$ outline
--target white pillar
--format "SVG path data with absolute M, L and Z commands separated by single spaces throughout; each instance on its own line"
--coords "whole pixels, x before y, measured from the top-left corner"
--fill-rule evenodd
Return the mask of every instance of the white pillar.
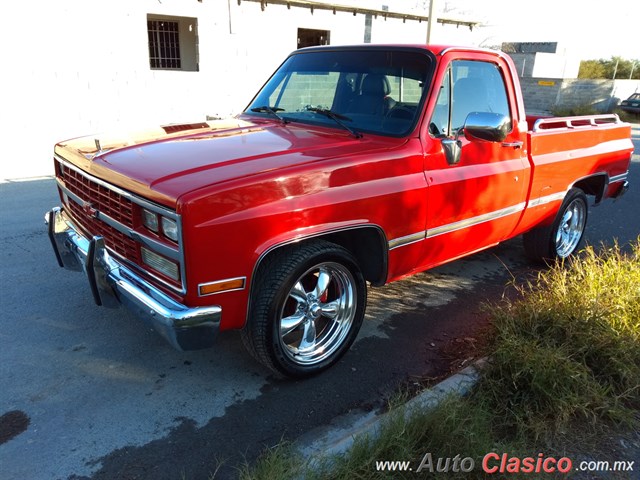
M 430 4 L 429 8 L 427 28 L 427 35 L 426 42 L 428 46 L 431 42 L 432 34 L 432 30 L 436 20 L 435 16 L 435 6 L 436 0 L 430 0 Z

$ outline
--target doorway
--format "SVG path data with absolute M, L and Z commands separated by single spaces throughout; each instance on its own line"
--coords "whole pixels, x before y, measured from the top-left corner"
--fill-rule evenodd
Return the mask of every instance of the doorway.
M 330 31 L 322 30 L 310 29 L 298 28 L 297 41 L 297 48 L 302 48 L 312 46 L 325 45 L 329 45 L 329 39 Z

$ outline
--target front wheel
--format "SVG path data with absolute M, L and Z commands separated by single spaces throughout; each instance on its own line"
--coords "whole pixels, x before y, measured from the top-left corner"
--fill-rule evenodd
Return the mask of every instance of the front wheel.
M 566 258 L 576 251 L 582 239 L 586 226 L 588 211 L 587 197 L 582 190 L 573 187 L 567 194 L 552 224 L 547 226 L 537 227 L 523 235 L 523 241 L 526 253 L 531 260 L 540 261 L 562 259 Z
M 366 300 L 366 284 L 355 259 L 348 251 L 339 246 L 323 241 L 316 241 L 311 243 L 294 246 L 274 253 L 263 262 L 257 275 L 249 321 L 242 333 L 244 343 L 255 358 L 275 372 L 292 377 L 302 377 L 316 374 L 334 364 L 348 349 L 355 339 L 363 320 Z

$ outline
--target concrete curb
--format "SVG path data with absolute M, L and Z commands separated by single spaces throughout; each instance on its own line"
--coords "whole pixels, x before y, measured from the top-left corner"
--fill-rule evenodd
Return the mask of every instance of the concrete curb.
M 21 183 L 33 181 L 52 180 L 56 179 L 54 175 L 40 176 L 23 177 L 13 178 L 2 178 L 0 173 L 0 184 L 13 183 Z
M 311 466 L 316 465 L 332 456 L 344 454 L 354 443 L 356 437 L 368 436 L 371 440 L 377 436 L 381 427 L 390 416 L 396 414 L 398 409 L 380 414 L 373 412 L 352 412 L 336 418 L 327 426 L 320 427 L 305 434 L 298 438 L 294 445 L 295 451 L 308 461 Z M 406 419 L 415 411 L 434 408 L 445 398 L 451 395 L 466 395 L 476 383 L 479 377 L 479 372 L 487 359 L 480 359 L 464 369 L 434 386 L 420 393 L 405 404 L 403 411 Z

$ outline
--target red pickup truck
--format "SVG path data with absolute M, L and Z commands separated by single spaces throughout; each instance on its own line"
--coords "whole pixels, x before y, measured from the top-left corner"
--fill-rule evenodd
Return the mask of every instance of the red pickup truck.
M 337 361 L 353 342 L 363 321 L 368 285 L 378 286 L 496 245 L 523 233 L 525 252 L 534 259 L 565 258 L 575 251 L 583 235 L 588 212 L 587 195 L 599 202 L 625 193 L 631 152 L 630 127 L 613 115 L 560 118 L 527 118 L 513 62 L 502 52 L 440 46 L 368 45 L 308 48 L 293 52 L 261 89 L 243 113 L 230 120 L 166 126 L 122 138 L 97 135 L 58 143 L 54 153 L 56 178 L 62 205 L 47 213 L 49 234 L 59 266 L 85 272 L 97 305 L 129 307 L 178 349 L 211 347 L 218 331 L 240 329 L 248 350 L 260 361 L 279 374 L 301 377 L 317 373 Z

